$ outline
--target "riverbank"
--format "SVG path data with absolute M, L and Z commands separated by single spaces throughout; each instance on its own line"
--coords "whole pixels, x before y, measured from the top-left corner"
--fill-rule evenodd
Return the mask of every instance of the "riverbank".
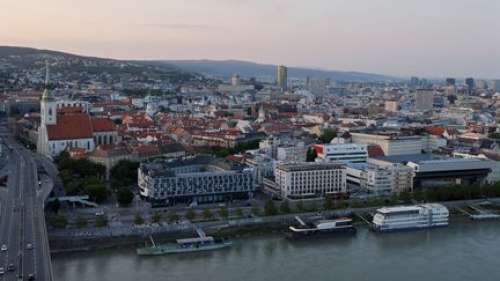
M 130 246 L 139 246 L 149 240 L 149 236 L 153 236 L 156 241 L 160 243 L 171 242 L 180 237 L 190 237 L 195 235 L 194 227 L 201 227 L 208 235 L 227 237 L 240 237 L 285 231 L 289 225 L 295 222 L 295 216 L 299 216 L 307 220 L 317 219 L 321 216 L 331 217 L 336 216 L 349 216 L 353 217 L 357 226 L 368 225 L 361 217 L 373 212 L 379 207 L 371 208 L 334 210 L 311 213 L 291 214 L 263 217 L 247 218 L 219 221 L 209 221 L 190 224 L 166 224 L 168 223 L 142 226 L 120 226 L 71 230 L 61 230 L 49 233 L 49 241 L 52 254 L 77 251 L 91 251 L 96 249 L 115 248 Z M 474 204 L 480 204 L 486 200 L 468 200 L 442 203 L 450 209 L 450 223 L 459 220 L 469 221 L 468 217 L 460 210 Z
M 468 281 L 472 280 L 497 281 L 500 271 L 496 259 L 500 254 L 498 245 L 499 221 L 485 221 L 478 223 L 470 221 L 463 216 L 457 221 L 455 215 L 449 227 L 415 231 L 409 231 L 380 234 L 369 231 L 367 227 L 360 227 L 355 236 L 340 236 L 329 238 L 294 241 L 287 239 L 282 234 L 256 234 L 232 239 L 234 247 L 219 251 L 149 257 L 137 256 L 134 245 L 111 249 L 54 255 L 53 260 L 55 281 L 87 281 L 91 280 L 108 281 L 155 281 L 159 280 L 180 281 L 194 280 L 247 281 L 259 280 L 266 281 L 278 280 L 299 281 L 305 280 L 326 281 L 334 279 L 338 281 L 364 280 L 377 281 L 395 280 L 416 281 L 428 280 L 451 281 Z

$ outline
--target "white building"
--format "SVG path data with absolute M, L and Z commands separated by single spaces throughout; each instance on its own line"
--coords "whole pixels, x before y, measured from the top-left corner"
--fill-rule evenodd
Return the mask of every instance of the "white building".
M 398 112 L 399 108 L 399 103 L 396 101 L 386 101 L 385 104 L 385 111 L 392 112 Z
M 318 160 L 331 162 L 334 161 L 338 161 L 346 163 L 362 163 L 367 161 L 368 155 L 368 150 L 366 144 L 351 143 L 336 143 L 334 144 L 317 144 L 313 146 L 317 154 Z
M 402 164 L 388 162 L 381 160 L 370 158 L 367 163 L 357 164 L 349 164 L 346 169 L 348 190 L 351 191 L 358 189 L 371 193 L 378 194 L 387 194 L 395 192 L 413 191 L 413 182 L 414 174 L 413 169 Z
M 398 155 L 415 154 L 419 154 L 428 147 L 427 139 L 424 140 L 422 136 L 402 136 L 391 134 L 377 134 L 355 133 L 351 133 L 352 142 L 362 144 L 375 144 L 380 146 L 384 152 L 385 156 Z
M 313 197 L 323 197 L 327 195 L 343 194 L 347 192 L 346 185 L 346 170 L 344 164 L 334 163 L 298 163 L 294 164 L 282 164 L 277 166 L 275 170 L 275 181 L 283 197 L 294 199 Z

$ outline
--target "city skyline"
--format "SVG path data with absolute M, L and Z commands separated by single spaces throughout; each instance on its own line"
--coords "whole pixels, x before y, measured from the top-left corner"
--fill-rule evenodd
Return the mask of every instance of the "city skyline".
M 125 59 L 212 59 L 219 60 L 234 59 L 273 64 L 281 64 L 335 70 L 370 72 L 404 77 L 413 76 L 436 77 L 465 77 L 496 78 L 500 76 L 500 66 L 495 63 L 500 57 L 497 50 L 500 44 L 500 36 L 496 31 L 500 26 L 494 15 L 500 4 L 485 0 L 472 2 L 463 0 L 457 1 L 446 0 L 436 3 L 428 1 L 406 1 L 402 3 L 390 0 L 359 2 L 315 0 L 306 3 L 302 1 L 265 1 L 191 0 L 149 1 L 145 4 L 134 0 L 119 1 L 68 3 L 68 1 L 52 0 L 36 3 L 17 2 L 8 0 L 0 13 L 4 21 L 0 34 L 2 45 L 13 45 L 65 51 L 85 55 Z

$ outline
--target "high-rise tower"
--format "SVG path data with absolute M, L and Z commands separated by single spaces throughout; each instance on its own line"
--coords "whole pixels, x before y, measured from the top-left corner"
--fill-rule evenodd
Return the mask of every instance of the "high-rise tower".
M 277 85 L 280 89 L 280 91 L 284 92 L 287 91 L 287 74 L 288 70 L 286 66 L 282 65 L 278 65 L 277 68 L 277 75 L 276 79 Z

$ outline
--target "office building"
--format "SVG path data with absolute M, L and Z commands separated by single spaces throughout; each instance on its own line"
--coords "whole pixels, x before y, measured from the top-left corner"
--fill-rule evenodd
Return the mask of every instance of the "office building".
M 474 79 L 469 77 L 465 79 L 465 84 L 467 87 L 467 89 L 469 93 L 473 90 L 475 86 L 475 82 Z
M 414 172 L 412 168 L 400 163 L 393 163 L 373 158 L 369 158 L 367 163 L 356 163 L 348 164 L 346 170 L 346 175 L 347 187 L 349 192 L 359 190 L 374 194 L 382 195 L 385 194 L 412 191 L 413 185 Z
M 492 162 L 487 160 L 470 158 L 453 158 L 429 154 L 420 154 L 416 155 L 404 155 L 380 157 L 378 159 L 388 162 L 404 164 L 410 167 L 414 170 L 414 175 L 413 184 L 414 188 L 433 187 L 455 185 L 468 185 L 481 184 L 485 182 L 492 169 Z
M 297 199 L 306 198 L 323 197 L 327 195 L 339 195 L 347 193 L 346 184 L 346 169 L 344 164 L 336 163 L 297 163 L 293 164 L 282 164 L 277 166 L 275 170 L 275 182 L 283 198 Z
M 351 133 L 351 138 L 353 143 L 368 144 L 374 144 L 380 146 L 386 156 L 394 155 L 417 154 L 422 153 L 423 150 L 427 149 L 428 145 L 427 141 L 421 136 L 406 136 L 392 133 L 385 134 L 381 133 L 377 134 L 359 133 Z
M 455 86 L 456 84 L 456 79 L 454 78 L 446 78 L 446 85 L 449 86 Z
M 277 85 L 281 92 L 283 92 L 287 91 L 287 90 L 288 70 L 286 66 L 282 65 L 278 65 L 277 68 L 277 74 L 276 79 Z
M 395 101 L 385 101 L 385 111 L 392 112 L 398 112 L 399 110 L 399 102 Z
M 196 157 L 173 161 L 161 161 L 150 163 L 142 163 L 138 170 L 138 184 L 141 196 L 154 204 L 161 205 L 169 205 L 177 203 L 203 203 L 223 201 L 235 199 L 243 199 L 251 197 L 257 188 L 254 169 L 245 165 L 223 159 L 208 157 Z
M 431 89 L 418 89 L 415 94 L 415 109 L 419 111 L 426 111 L 431 110 L 433 109 L 434 97 L 434 91 Z
M 335 144 L 319 144 L 313 145 L 313 148 L 316 152 L 317 156 L 317 160 L 324 161 L 333 162 L 337 161 L 345 163 L 361 163 L 366 162 L 368 157 L 368 153 L 367 144 L 351 143 L 337 143 Z

